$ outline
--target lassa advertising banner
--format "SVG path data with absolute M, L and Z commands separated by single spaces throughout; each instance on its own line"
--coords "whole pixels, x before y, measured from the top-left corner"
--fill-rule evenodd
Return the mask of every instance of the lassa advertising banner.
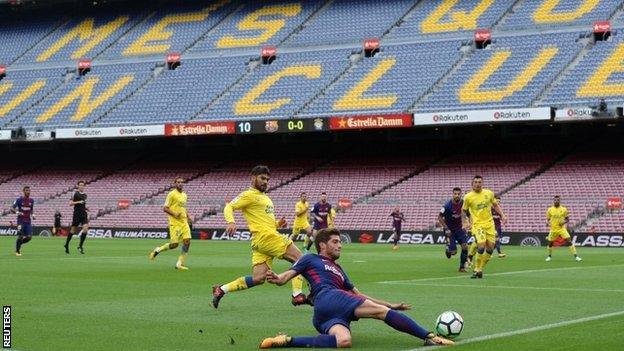
M 414 126 L 433 125 L 459 124 L 480 123 L 499 123 L 508 122 L 531 121 L 549 121 L 551 117 L 549 107 L 541 108 L 508 109 L 486 110 L 462 111 L 424 113 L 414 114 Z

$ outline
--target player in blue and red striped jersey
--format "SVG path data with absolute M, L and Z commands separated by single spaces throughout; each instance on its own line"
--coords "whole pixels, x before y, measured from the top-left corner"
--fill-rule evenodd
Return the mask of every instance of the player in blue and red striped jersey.
M 32 238 L 32 222 L 35 218 L 33 213 L 34 207 L 34 201 L 30 196 L 30 187 L 26 185 L 23 189 L 23 195 L 16 199 L 11 209 L 12 212 L 17 214 L 17 220 L 18 236 L 16 242 L 16 249 L 15 253 L 17 257 L 22 256 L 21 251 L 21 246 L 24 244 L 29 242 Z
M 398 242 L 400 238 L 401 232 L 402 222 L 406 221 L 405 220 L 404 215 L 401 211 L 398 205 L 390 215 L 391 218 L 392 217 L 393 239 L 394 237 L 393 246 L 393 250 L 397 250 L 398 248 Z
M 492 215 L 494 222 L 497 235 L 495 247 L 497 251 L 499 259 L 500 258 L 505 258 L 506 254 L 502 252 L 501 247 L 502 225 L 501 221 L 501 217 L 493 208 L 492 210 Z M 495 197 L 498 201 L 500 207 L 500 202 L 501 200 L 500 195 L 495 195 Z
M 312 240 L 309 241 L 305 248 L 306 253 L 310 249 L 313 244 L 314 239 L 319 230 L 328 228 L 328 216 L 330 215 L 332 207 L 327 201 L 327 194 L 322 191 L 319 202 L 315 204 L 311 213 L 312 218 L 313 216 L 313 233 Z
M 364 295 L 354 287 L 344 270 L 337 263 L 341 253 L 341 243 L 340 232 L 335 229 L 323 229 L 318 232 L 316 237 L 315 246 L 319 254 L 308 254 L 303 256 L 288 270 L 278 275 L 270 270 L 267 274 L 267 281 L 274 284 L 283 285 L 290 280 L 300 275 L 304 276 L 310 284 L 311 292 L 309 296 L 314 306 L 313 325 L 320 334 L 316 336 L 291 337 L 283 334 L 264 339 L 259 346 L 263 349 L 269 348 L 290 347 L 342 348 L 351 346 L 351 336 L 350 323 L 361 318 L 368 318 L 381 320 L 396 330 L 412 335 L 424 340 L 426 346 L 441 345 L 453 345 L 452 341 L 436 335 L 420 326 L 416 322 L 406 315 L 397 311 L 410 309 L 411 305 L 403 303 L 391 303 Z
M 462 211 L 463 201 L 461 197 L 462 193 L 461 189 L 458 187 L 453 188 L 453 198 L 447 202 L 442 208 L 438 216 L 438 220 L 443 229 L 447 239 L 447 245 L 445 249 L 446 258 L 449 258 L 457 253 L 457 242 L 461 245 L 460 263 L 458 271 L 461 272 L 466 272 L 465 267 L 468 255 L 468 248 L 467 243 L 468 239 L 467 235 L 462 226 Z

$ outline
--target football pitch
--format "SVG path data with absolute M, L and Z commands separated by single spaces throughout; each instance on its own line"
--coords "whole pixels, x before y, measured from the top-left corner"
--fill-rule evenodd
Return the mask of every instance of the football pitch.
M 12 345 L 15 350 L 254 350 L 262 339 L 282 331 L 292 335 L 317 335 L 311 323 L 312 309 L 308 306 L 293 307 L 290 302 L 290 285 L 278 287 L 267 284 L 245 291 L 225 295 L 217 311 L 210 305 L 212 284 L 228 282 L 240 276 L 250 274 L 250 242 L 193 241 L 187 263 L 191 270 L 184 272 L 173 269 L 179 250 L 162 253 L 154 262 L 148 261 L 147 253 L 162 241 L 122 239 L 87 239 L 84 256 L 75 249 L 77 239 L 73 241 L 70 256 L 63 252 L 64 238 L 35 238 L 22 249 L 23 257 L 13 256 L 15 238 L 2 237 L 0 241 L 0 303 L 12 306 Z M 482 280 L 471 280 L 466 273 L 457 273 L 458 256 L 446 260 L 442 246 L 404 245 L 396 251 L 385 245 L 344 244 L 340 262 L 357 288 L 366 294 L 392 302 L 408 302 L 414 306 L 407 314 L 431 330 L 438 314 L 446 310 L 455 310 L 464 317 L 464 330 L 452 350 L 621 350 L 624 339 L 624 251 L 620 249 L 596 248 L 578 248 L 583 262 L 574 262 L 566 248 L 555 249 L 552 262 L 544 262 L 546 248 L 504 247 L 507 259 L 492 258 Z M 419 350 L 423 341 L 396 331 L 378 320 L 361 320 L 352 324 L 353 348 L 359 350 Z M 280 260 L 273 268 L 280 273 L 290 265 Z

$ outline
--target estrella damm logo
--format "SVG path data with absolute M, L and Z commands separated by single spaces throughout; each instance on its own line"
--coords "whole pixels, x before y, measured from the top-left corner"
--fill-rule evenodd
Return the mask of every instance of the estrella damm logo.
M 270 205 L 268 205 L 265 209 L 265 213 L 270 214 L 274 214 L 274 206 Z

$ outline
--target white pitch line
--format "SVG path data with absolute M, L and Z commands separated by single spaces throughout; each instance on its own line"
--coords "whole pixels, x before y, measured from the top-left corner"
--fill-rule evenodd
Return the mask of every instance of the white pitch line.
M 561 271 L 583 269 L 608 268 L 609 267 L 624 267 L 624 264 L 618 264 L 616 265 L 585 266 L 584 266 L 553 268 L 540 269 L 528 270 L 512 271 L 495 273 L 487 273 L 483 276 L 489 277 L 494 276 L 500 276 L 521 274 L 538 273 L 554 271 Z M 404 280 L 384 281 L 380 281 L 376 283 L 383 284 L 409 284 L 413 282 L 433 281 L 453 279 L 466 279 L 466 275 L 458 275 L 456 276 L 428 278 Z
M 44 260 L 48 261 L 53 260 L 85 260 L 108 259 L 121 259 L 136 258 L 140 258 L 137 256 L 105 256 L 97 257 L 91 256 L 89 257 L 49 257 L 27 258 L 18 257 L 16 258 L 0 258 L 0 261 L 27 261 Z M 139 257 L 143 259 L 143 256 Z
M 407 285 L 438 287 L 482 288 L 503 289 L 537 290 L 544 290 L 567 291 L 592 292 L 609 292 L 624 293 L 624 290 L 620 289 L 604 289 L 582 288 L 570 288 L 548 287 L 517 286 L 495 285 L 481 285 L 459 284 L 447 284 L 425 283 L 411 282 L 413 283 L 404 283 Z
M 624 315 L 624 310 L 620 311 L 602 314 L 571 320 L 554 323 L 511 331 L 476 337 L 460 341 L 455 344 L 458 346 L 471 343 L 506 337 L 524 334 L 540 331 L 561 327 L 581 323 L 602 319 L 617 316 Z M 405 351 L 431 350 L 441 348 L 439 347 L 419 347 L 419 348 L 407 350 Z

